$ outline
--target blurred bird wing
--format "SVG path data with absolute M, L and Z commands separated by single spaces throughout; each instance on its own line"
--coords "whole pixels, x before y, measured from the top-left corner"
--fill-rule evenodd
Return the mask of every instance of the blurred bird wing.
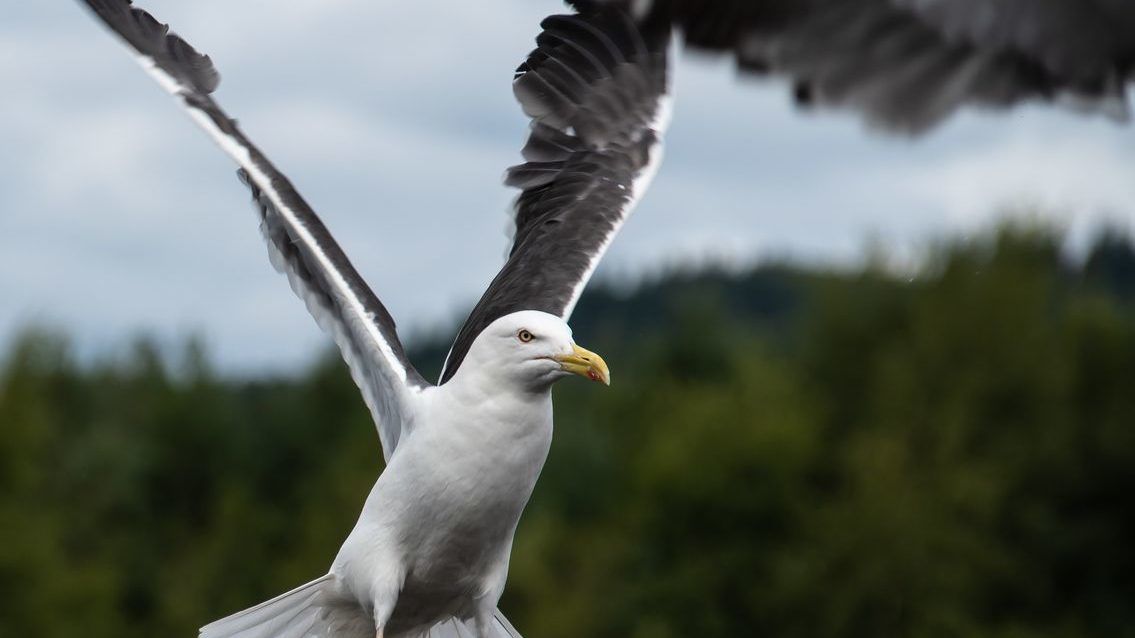
M 377 424 L 385 456 L 388 460 L 409 421 L 407 404 L 429 385 L 410 363 L 397 336 L 395 322 L 346 257 L 316 214 L 282 173 L 248 139 L 209 95 L 219 85 L 219 75 L 210 59 L 144 11 L 131 6 L 130 0 L 83 0 L 98 18 L 131 46 L 143 66 L 165 90 L 179 100 L 189 114 L 240 167 L 240 177 L 252 190 L 273 267 L 286 274 L 294 291 L 303 300 L 319 325 L 333 336 Z
M 681 31 L 688 47 L 731 54 L 740 69 L 756 74 L 775 74 L 791 80 L 798 104 L 852 108 L 881 128 L 916 134 L 928 130 L 963 106 L 1006 107 L 1028 100 L 1056 101 L 1126 120 L 1128 112 L 1126 90 L 1135 69 L 1135 3 L 1128 0 L 761 0 L 598 0 L 601 4 L 634 6 L 641 17 L 661 13 Z

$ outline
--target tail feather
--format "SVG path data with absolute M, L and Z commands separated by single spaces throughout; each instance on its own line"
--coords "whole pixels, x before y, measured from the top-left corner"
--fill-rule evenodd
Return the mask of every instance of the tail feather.
M 422 638 L 477 638 L 472 620 L 463 622 L 455 618 L 451 618 L 432 627 Z M 495 614 L 486 638 L 522 638 L 518 632 L 498 609 Z
M 373 638 L 375 629 L 372 620 L 356 605 L 342 603 L 338 598 L 338 584 L 335 575 L 330 574 L 253 607 L 213 622 L 200 629 L 200 638 Z M 415 638 L 478 638 L 473 621 L 450 618 L 419 634 L 415 632 Z M 501 612 L 497 609 L 485 638 L 523 638 Z
M 523 638 L 520 634 L 507 619 L 502 612 L 498 609 L 495 614 L 494 619 L 494 631 L 498 631 L 501 638 Z
M 373 638 L 373 626 L 370 620 L 358 611 L 335 602 L 336 576 L 329 574 L 321 578 L 253 607 L 213 622 L 200 629 L 200 638 L 307 638 L 312 637 Z

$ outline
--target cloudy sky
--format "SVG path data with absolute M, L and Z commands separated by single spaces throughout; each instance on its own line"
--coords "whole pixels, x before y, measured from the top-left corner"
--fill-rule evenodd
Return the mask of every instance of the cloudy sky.
M 143 0 L 142 4 L 212 56 L 225 77 L 217 98 L 300 188 L 409 335 L 447 325 L 475 301 L 502 261 L 511 192 L 499 184 L 504 168 L 518 161 L 527 123 L 511 97 L 511 72 L 530 49 L 542 16 L 560 10 L 559 0 L 493 0 L 489 2 L 322 0 Z M 234 176 L 235 168 L 76 2 L 6 2 L 0 15 L 0 295 L 0 344 L 29 323 L 46 323 L 68 330 L 85 353 L 109 352 L 142 330 L 171 342 L 189 334 L 206 335 L 213 356 L 230 372 L 286 371 L 309 360 L 327 342 L 268 262 L 245 191 Z M 726 260 L 735 264 L 782 256 L 831 264 L 855 264 L 869 243 L 886 245 L 898 255 L 915 255 L 932 237 L 984 228 L 1006 207 L 1036 205 L 1082 238 L 1105 218 L 1129 225 L 1135 220 L 1135 130 L 1039 106 L 1002 114 L 967 113 L 920 140 L 879 136 L 847 113 L 802 114 L 793 109 L 782 83 L 738 81 L 728 63 L 688 59 L 676 70 L 677 96 L 665 163 L 646 199 L 611 249 L 598 276 L 626 282 L 673 264 Z

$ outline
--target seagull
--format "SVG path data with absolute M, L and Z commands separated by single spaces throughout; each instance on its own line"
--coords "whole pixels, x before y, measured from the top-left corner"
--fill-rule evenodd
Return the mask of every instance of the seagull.
M 387 464 L 327 574 L 290 592 L 201 628 L 204 638 L 333 637 L 517 638 L 519 634 L 496 607 L 505 585 L 513 535 L 546 458 L 552 437 L 551 385 L 575 374 L 609 385 L 610 371 L 600 356 L 575 344 L 567 320 L 603 254 L 638 202 L 658 167 L 670 104 L 669 57 L 680 40 L 689 49 L 729 55 L 745 73 L 789 78 L 797 105 L 852 108 L 881 129 L 920 135 L 966 105 L 1002 109 L 1028 100 L 1055 102 L 1125 120 L 1127 90 L 1135 64 L 1135 5 L 1127 0 L 572 0 L 576 13 L 545 18 L 536 48 L 516 71 L 513 91 L 532 122 L 522 164 L 508 170 L 505 183 L 521 190 L 515 206 L 515 230 L 507 260 L 456 335 L 437 385 L 424 380 L 407 358 L 393 319 L 289 180 L 266 158 L 212 98 L 220 77 L 211 60 L 129 0 L 82 0 L 96 16 L 132 48 L 138 61 L 239 166 L 239 176 L 251 191 L 272 264 L 283 273 L 321 327 L 334 338 L 373 416 Z
M 609 386 L 610 369 L 600 356 L 576 344 L 567 320 L 604 252 L 646 188 L 661 160 L 661 136 L 667 122 L 669 22 L 635 20 L 623 7 L 595 5 L 544 19 L 536 48 L 516 71 L 513 90 L 532 123 L 521 164 L 508 170 L 505 183 L 521 189 L 515 207 L 515 230 L 508 258 L 457 334 L 436 386 L 422 377 L 407 358 L 391 315 L 359 275 L 308 203 L 212 98 L 220 77 L 211 60 L 129 0 L 82 0 L 102 22 L 130 46 L 141 65 L 239 166 L 238 174 L 251 191 L 272 265 L 283 273 L 320 326 L 334 338 L 375 421 L 386 464 L 326 575 L 266 602 L 202 627 L 202 638 L 401 637 L 519 638 L 519 634 L 496 607 L 505 585 L 514 532 L 549 451 L 553 431 L 551 388 L 557 380 L 578 375 Z

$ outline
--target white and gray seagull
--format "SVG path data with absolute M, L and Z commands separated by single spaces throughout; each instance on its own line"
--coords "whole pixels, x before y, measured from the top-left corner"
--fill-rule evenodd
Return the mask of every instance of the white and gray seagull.
M 459 331 L 436 386 L 422 378 L 405 356 L 390 315 L 360 277 L 307 203 L 210 97 L 220 79 L 210 60 L 128 0 L 82 0 L 134 50 L 141 63 L 234 160 L 253 194 L 271 259 L 339 347 L 375 419 L 387 464 L 327 575 L 282 596 L 202 628 L 206 638 L 468 636 L 483 638 L 519 636 L 496 607 L 505 582 L 513 534 L 548 452 L 552 431 L 550 387 L 557 379 L 576 374 L 609 384 L 611 375 L 600 357 L 574 344 L 567 321 L 595 267 L 658 168 L 669 97 L 668 59 L 673 29 L 691 49 L 725 52 L 745 71 L 788 78 L 798 104 L 853 108 L 882 128 L 915 134 L 927 131 L 965 105 L 1000 108 L 1031 100 L 1063 103 L 1125 119 L 1127 94 L 1135 67 L 1135 3 L 1131 0 L 570 0 L 579 13 L 546 18 L 535 49 L 517 71 L 513 90 L 533 124 L 522 164 L 509 170 L 505 182 L 522 190 L 515 209 L 515 234 L 507 261 Z
M 604 359 L 574 343 L 567 321 L 588 279 L 657 167 L 667 92 L 668 22 L 642 30 L 622 8 L 604 6 L 546 19 L 535 49 L 515 73 L 514 92 L 533 121 L 522 164 L 509 170 L 506 182 L 521 189 L 515 212 L 515 234 L 508 259 L 464 324 L 450 350 L 438 386 L 427 382 L 408 361 L 388 311 L 361 278 L 316 215 L 283 174 L 249 140 L 211 97 L 220 80 L 211 60 L 128 0 L 83 0 L 97 16 L 133 49 L 142 65 L 240 167 L 239 174 L 252 191 L 273 266 L 283 272 L 321 326 L 333 336 L 375 420 L 387 464 L 326 575 L 274 599 L 203 627 L 201 636 L 251 638 L 452 636 L 519 637 L 496 607 L 505 585 L 514 531 L 548 454 L 552 433 L 551 385 L 574 374 L 609 385 L 610 373 Z

